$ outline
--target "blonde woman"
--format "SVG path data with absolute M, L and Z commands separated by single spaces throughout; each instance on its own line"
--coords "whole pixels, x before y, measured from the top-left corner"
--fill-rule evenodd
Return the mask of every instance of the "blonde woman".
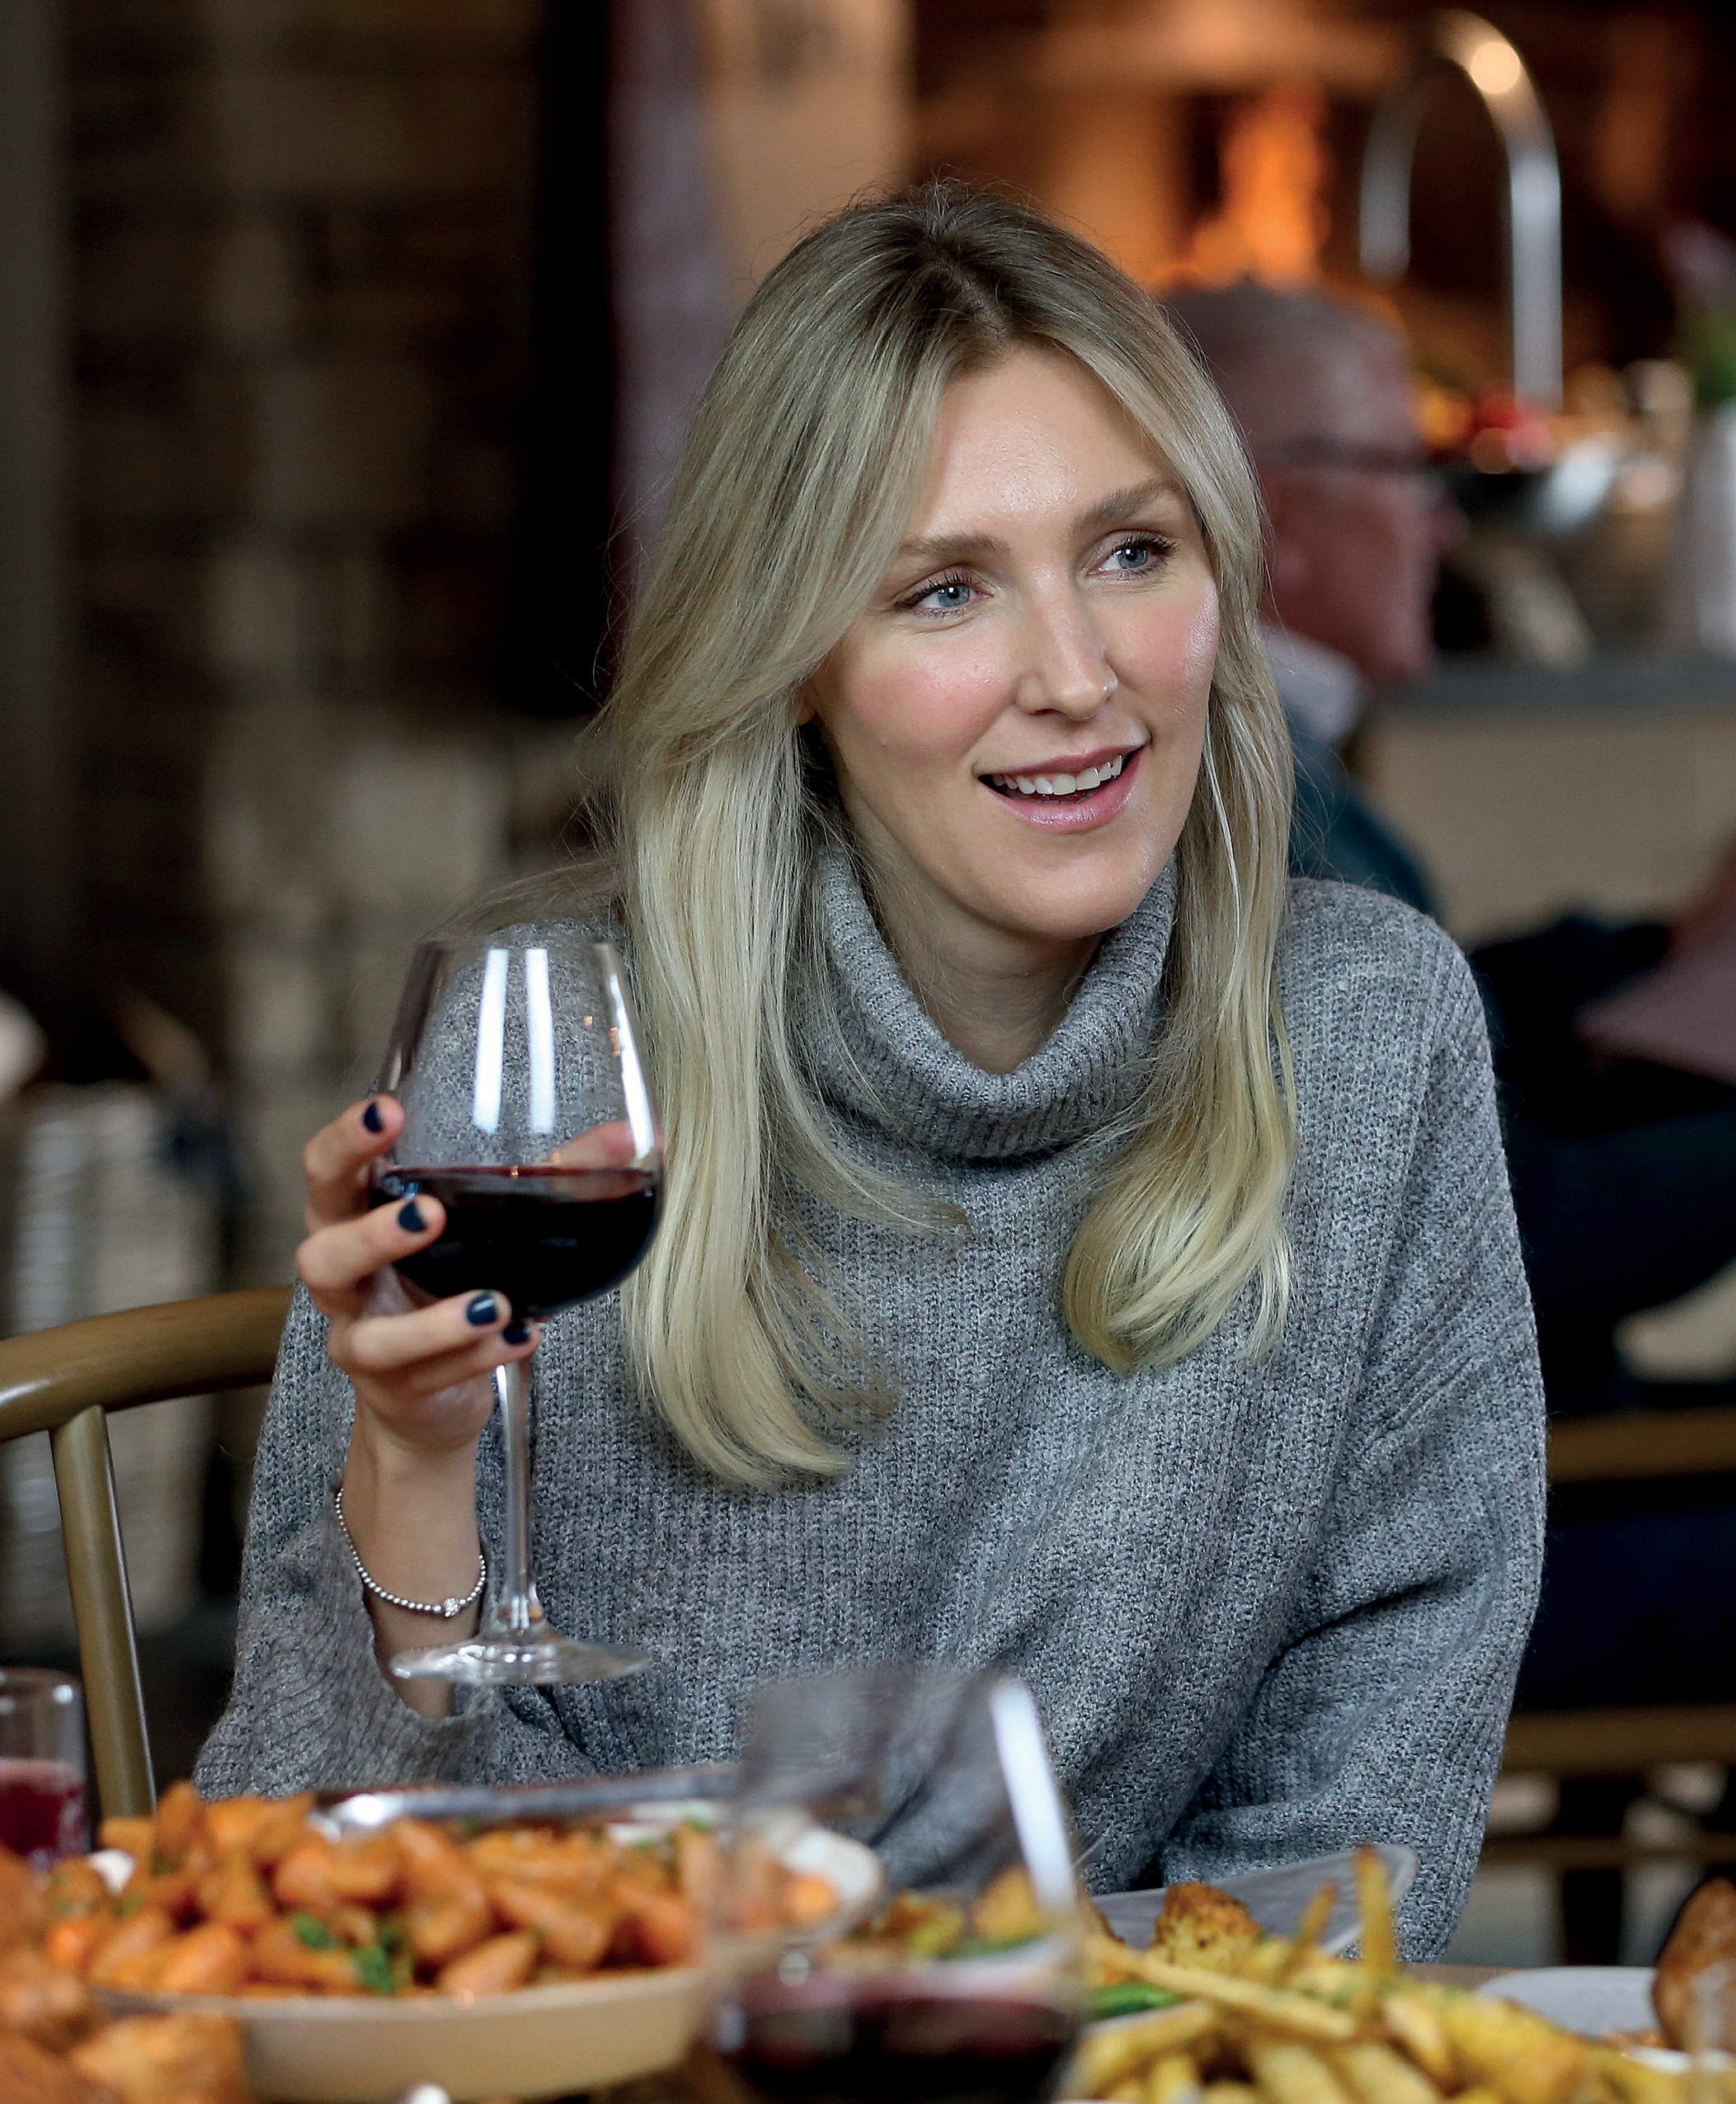
M 1146 297 L 1084 242 L 1015 204 L 948 188 L 849 210 L 804 240 L 756 294 L 699 410 L 611 708 L 619 784 L 610 848 L 576 873 L 572 915 L 615 925 L 628 948 L 670 1133 L 665 1225 L 628 1290 L 532 1330 L 490 1287 L 416 1310 L 379 1289 L 390 1261 L 438 1235 L 440 1210 L 365 1212 L 361 1191 L 400 1114 L 385 1098 L 352 1108 L 308 1146 L 309 1234 L 255 1479 L 233 1702 L 201 1760 L 206 1790 L 553 1775 L 725 1757 L 755 1680 L 876 1659 L 999 1663 L 1036 1689 L 1100 1889 L 1276 1864 L 1370 1838 L 1414 1843 L 1423 1865 L 1405 1920 L 1415 1956 L 1443 1944 L 1470 1878 L 1540 1565 L 1541 1428 L 1535 1358 L 1477 1004 L 1460 956 L 1431 922 L 1367 892 L 1285 880 L 1289 751 L 1255 628 L 1259 530 L 1249 473 L 1223 407 Z M 581 1687 L 470 1691 L 389 1682 L 378 1660 L 453 1628 L 365 1598 L 332 1510 L 335 1487 L 371 1575 L 409 1601 L 463 1596 L 500 1523 L 487 1371 L 535 1353 L 537 1561 L 555 1624 L 653 1654 L 642 1678 Z

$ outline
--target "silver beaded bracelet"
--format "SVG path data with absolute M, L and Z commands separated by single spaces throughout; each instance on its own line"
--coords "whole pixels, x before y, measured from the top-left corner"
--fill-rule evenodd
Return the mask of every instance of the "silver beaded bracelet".
M 348 1529 L 342 1509 L 342 1490 L 341 1485 L 333 1494 L 336 1516 L 357 1574 L 364 1589 L 384 1603 L 405 1612 L 451 1621 L 480 1598 L 487 1581 L 487 1560 L 479 1553 L 478 1578 L 469 1592 L 462 1598 L 449 1598 L 442 1602 L 418 1602 L 398 1597 L 378 1584 L 365 1568 Z

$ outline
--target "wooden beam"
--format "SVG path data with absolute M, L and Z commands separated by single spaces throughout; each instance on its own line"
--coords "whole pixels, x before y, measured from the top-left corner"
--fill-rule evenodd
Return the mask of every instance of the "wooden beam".
M 1555 1485 L 1736 1473 L 1736 1408 L 1709 1408 L 1623 1412 L 1582 1419 L 1560 1420 L 1551 1424 L 1549 1438 L 1549 1476 Z
M 1484 1867 L 1531 1864 L 1554 1871 L 1626 1868 L 1652 1861 L 1726 1866 L 1736 1863 L 1736 1834 L 1696 1833 L 1678 1843 L 1640 1843 L 1616 1837 L 1597 1838 L 1539 1833 L 1536 1834 L 1492 1836 L 1485 1839 L 1480 1862 Z
M 1671 1762 L 1703 1762 L 1736 1766 L 1736 1704 L 1621 1708 L 1556 1712 L 1522 1712 L 1511 1718 L 1503 1765 L 1508 1772 L 1541 1772 L 1556 1776 L 1639 1774 L 1652 1766 Z

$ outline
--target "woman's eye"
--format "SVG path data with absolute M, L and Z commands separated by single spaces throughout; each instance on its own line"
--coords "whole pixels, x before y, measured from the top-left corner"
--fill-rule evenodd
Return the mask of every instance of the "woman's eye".
M 914 610 L 937 613 L 947 613 L 964 609 L 970 605 L 973 595 L 973 586 L 967 579 L 947 579 L 929 586 L 909 604 Z
M 1102 567 L 1114 575 L 1147 575 L 1161 567 L 1170 544 L 1154 539 L 1142 538 L 1122 542 L 1112 550 Z

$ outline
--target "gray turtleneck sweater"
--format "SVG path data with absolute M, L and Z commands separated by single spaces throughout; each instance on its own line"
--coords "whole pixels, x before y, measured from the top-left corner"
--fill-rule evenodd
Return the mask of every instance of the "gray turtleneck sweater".
M 1280 975 L 1296 1073 L 1301 1146 L 1288 1213 L 1296 1283 L 1282 1342 L 1250 1365 L 1235 1319 L 1177 1366 L 1117 1377 L 1080 1351 L 1056 1306 L 1060 1266 L 1087 1198 L 1094 1137 L 1132 1100 L 1158 1011 L 1172 880 L 1107 939 L 1060 1029 L 1014 1073 L 989 1076 L 953 1052 L 907 990 L 852 878 L 835 867 L 826 879 L 829 943 L 847 1042 L 821 1076 L 850 1144 L 962 1207 L 970 1226 L 914 1245 L 907 1232 L 822 1214 L 821 1246 L 901 1386 L 896 1410 L 841 1478 L 767 1491 L 725 1486 L 691 1466 L 628 1390 L 613 1296 L 554 1320 L 536 1357 L 535 1570 L 557 1626 L 652 1654 L 643 1676 L 587 1687 L 463 1692 L 455 1718 L 431 1723 L 405 1707 L 376 1665 L 364 1598 L 331 1518 L 354 1401 L 324 1353 L 324 1321 L 299 1294 L 287 1329 L 255 1473 L 233 1699 L 197 1769 L 206 1792 L 375 1785 L 403 1779 L 530 1779 L 727 1758 L 755 1682 L 871 1661 L 937 1658 L 1012 1670 L 1035 1689 L 1098 1890 L 1123 1888 L 1144 1871 L 1205 1879 L 1379 1839 L 1413 1843 L 1423 1866 L 1402 1922 L 1410 1956 L 1437 1954 L 1463 1904 L 1538 1581 L 1542 1523 L 1542 1415 L 1531 1328 L 1501 1153 L 1482 1017 L 1465 963 L 1436 925 L 1386 899 L 1332 884 L 1296 883 Z M 492 1433 L 478 1467 L 484 1535 L 499 1539 L 500 1466 Z

